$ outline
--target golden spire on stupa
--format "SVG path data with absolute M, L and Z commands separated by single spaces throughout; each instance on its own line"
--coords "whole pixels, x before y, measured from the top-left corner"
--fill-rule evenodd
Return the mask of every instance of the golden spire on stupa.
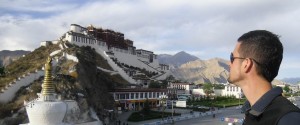
M 55 87 L 53 83 L 52 82 L 52 60 L 50 56 L 49 56 L 46 62 L 45 67 L 45 72 L 44 81 L 42 87 L 42 93 L 44 96 L 47 95 L 51 95 L 55 94 Z

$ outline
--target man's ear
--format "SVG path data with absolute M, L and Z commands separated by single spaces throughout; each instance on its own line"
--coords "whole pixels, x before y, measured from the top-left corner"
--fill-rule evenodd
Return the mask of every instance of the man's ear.
M 251 59 L 247 58 L 243 61 L 243 69 L 245 72 L 246 73 L 250 72 L 253 67 L 253 61 Z

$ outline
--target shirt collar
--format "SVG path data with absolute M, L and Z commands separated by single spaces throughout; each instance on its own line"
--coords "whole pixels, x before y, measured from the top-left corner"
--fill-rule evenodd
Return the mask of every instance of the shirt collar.
M 274 99 L 278 96 L 282 94 L 283 91 L 282 90 L 280 87 L 275 87 L 277 88 L 273 88 L 266 93 L 251 107 L 249 102 L 247 100 L 245 103 L 243 107 L 243 109 L 247 111 L 251 114 L 255 116 L 258 116 L 262 114 L 266 108 L 272 101 Z

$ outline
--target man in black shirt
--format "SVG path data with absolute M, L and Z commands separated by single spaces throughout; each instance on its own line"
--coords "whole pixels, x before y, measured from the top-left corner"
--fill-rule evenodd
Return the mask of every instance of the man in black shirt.
M 239 38 L 234 50 L 230 56 L 230 71 L 229 75 L 228 82 L 234 84 L 242 88 L 244 94 L 248 100 L 242 109 L 246 109 L 245 116 L 244 125 L 300 125 L 300 109 L 292 104 L 292 103 L 282 96 L 282 88 L 272 88 L 271 81 L 277 76 L 280 65 L 282 60 L 283 54 L 283 47 L 277 35 L 265 30 L 255 30 L 244 34 Z

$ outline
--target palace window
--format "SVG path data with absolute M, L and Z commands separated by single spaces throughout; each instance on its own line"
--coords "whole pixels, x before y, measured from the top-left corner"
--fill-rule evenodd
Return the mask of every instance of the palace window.
M 119 100 L 120 99 L 120 95 L 119 94 L 115 94 L 115 100 Z
M 134 99 L 134 93 L 131 93 L 131 98 L 129 99 Z
M 125 99 L 125 94 L 120 94 L 120 99 Z
M 129 99 L 129 93 L 126 93 L 126 99 Z
M 143 93 L 140 93 L 140 98 L 144 98 Z
M 152 92 L 149 92 L 149 98 L 152 98 Z

